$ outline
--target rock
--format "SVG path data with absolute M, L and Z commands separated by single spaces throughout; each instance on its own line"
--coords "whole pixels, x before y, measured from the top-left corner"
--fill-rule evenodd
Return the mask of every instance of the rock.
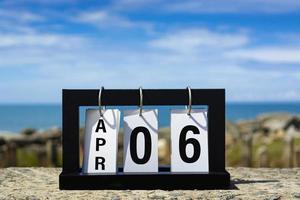
M 165 199 L 165 196 L 161 195 L 154 194 L 150 194 L 148 197 L 151 199 L 162 200 L 160 199 Z
M 238 189 L 228 190 L 176 190 L 172 191 L 156 190 L 93 190 L 89 191 L 85 190 L 58 190 L 58 177 L 61 171 L 61 168 L 0 168 L 0 199 L 71 199 L 97 199 L 101 198 L 108 199 L 168 199 L 228 199 L 232 200 L 245 199 L 266 199 L 271 200 L 300 198 L 299 186 L 299 174 L 300 168 L 275 169 L 269 168 L 226 168 L 231 174 L 232 184 Z M 273 186 L 280 183 L 280 189 Z
M 231 194 L 230 194 L 224 198 L 227 200 L 231 200 L 235 199 L 235 195 Z
M 290 136 L 291 137 L 300 137 L 300 130 L 298 130 L 293 126 L 289 126 L 291 127 L 287 128 L 286 132 L 285 130 L 286 135 Z
M 170 146 L 167 140 L 168 139 L 163 138 L 158 140 L 158 156 L 160 161 L 164 161 L 161 163 L 166 164 L 168 161 L 167 157 L 168 158 L 170 154 Z
M 23 135 L 28 136 L 33 135 L 36 131 L 36 129 L 28 128 L 24 129 L 21 131 L 22 136 Z
M 264 199 L 266 200 L 280 200 L 281 198 L 281 196 L 279 195 L 275 195 L 277 194 L 273 195 L 270 197 Z
M 24 199 L 29 200 L 37 200 L 41 199 L 33 195 L 29 195 L 31 196 L 28 196 Z
M 259 196 L 263 195 L 266 195 L 267 193 L 267 191 L 261 190 L 262 191 L 258 191 L 254 194 Z
M 169 195 L 175 197 L 183 196 L 184 195 L 183 192 L 179 191 L 172 191 L 172 193 L 171 191 Z
M 294 196 L 292 197 L 299 198 L 300 198 L 300 192 L 298 192 L 291 194 Z
M 290 129 L 288 128 L 293 127 L 298 131 L 300 131 L 300 117 L 295 117 L 296 116 L 292 117 L 286 124 L 285 123 L 284 130 Z
M 290 120 L 291 116 L 287 114 L 270 114 L 267 116 L 261 117 L 263 116 L 258 117 L 258 118 L 261 122 L 261 128 L 267 130 L 268 132 L 268 133 L 276 131 L 284 128 L 289 120 Z
M 236 123 L 239 133 L 240 131 L 241 136 L 247 134 L 251 134 L 251 133 L 255 132 L 260 129 L 260 123 L 258 121 L 252 120 L 243 120 L 238 122 L 237 121 L 237 125 Z
M 279 189 L 277 188 L 282 188 L 284 186 L 280 183 L 277 184 L 276 185 L 275 183 L 274 188 Z

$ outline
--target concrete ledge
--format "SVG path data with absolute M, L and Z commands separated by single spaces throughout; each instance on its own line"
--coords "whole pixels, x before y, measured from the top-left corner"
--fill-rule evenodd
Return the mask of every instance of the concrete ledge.
M 300 199 L 300 168 L 284 169 L 250 168 L 227 168 L 232 177 L 231 182 L 232 186 L 232 190 L 178 190 L 174 191 L 152 190 L 147 191 L 143 190 L 120 190 L 74 191 L 62 191 L 58 189 L 58 178 L 61 168 L 2 168 L 0 171 L 0 199 L 115 199 L 113 200 L 122 199 L 236 199 L 286 199 Z

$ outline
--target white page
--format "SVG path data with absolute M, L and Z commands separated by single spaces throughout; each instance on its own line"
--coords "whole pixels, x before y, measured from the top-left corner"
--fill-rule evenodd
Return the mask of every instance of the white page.
M 86 114 L 85 134 L 84 149 L 84 153 L 83 172 L 86 173 L 115 174 L 117 171 L 117 157 L 118 139 L 118 135 L 120 123 L 120 111 L 116 109 L 109 109 L 103 111 L 103 117 L 100 118 L 100 114 L 98 109 L 87 109 Z
M 153 110 L 143 110 L 142 116 L 139 115 L 139 110 L 129 110 L 125 111 L 124 116 L 124 173 L 151 173 L 158 172 L 158 148 L 157 144 L 158 142 L 158 113 L 157 109 Z M 137 151 L 131 151 L 131 148 L 135 149 Z M 134 146 L 131 142 L 137 143 Z M 131 156 L 134 155 L 135 159 Z M 151 151 L 147 150 L 151 149 Z M 132 136 L 135 135 L 135 137 Z
M 187 114 L 188 110 L 172 110 L 171 113 L 171 172 L 185 173 L 194 172 L 209 172 L 208 147 L 208 129 L 207 131 L 208 124 L 207 113 L 207 109 L 193 109 L 190 115 Z M 180 135 L 182 137 L 182 141 L 180 144 Z M 182 150 L 180 154 L 180 145 Z

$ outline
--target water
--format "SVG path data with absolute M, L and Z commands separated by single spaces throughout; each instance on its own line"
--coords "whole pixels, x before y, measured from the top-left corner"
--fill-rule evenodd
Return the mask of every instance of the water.
M 0 131 L 18 132 L 23 129 L 29 127 L 41 130 L 53 127 L 61 127 L 61 106 L 56 104 L 48 104 L 46 105 L 0 105 Z M 232 121 L 236 121 L 244 119 L 250 119 L 254 118 L 258 115 L 263 113 L 276 112 L 285 112 L 297 114 L 300 114 L 300 102 L 298 103 L 230 103 L 226 105 L 226 118 Z M 182 106 L 171 106 L 173 107 L 163 106 L 149 107 L 145 106 L 145 109 L 150 108 L 159 108 L 159 126 L 164 127 L 169 126 L 170 122 L 170 109 L 178 109 L 185 108 Z M 81 107 L 80 112 L 80 123 L 82 127 L 84 124 L 84 115 L 86 107 Z M 131 107 L 117 107 L 122 110 L 128 109 L 137 109 L 136 105 Z

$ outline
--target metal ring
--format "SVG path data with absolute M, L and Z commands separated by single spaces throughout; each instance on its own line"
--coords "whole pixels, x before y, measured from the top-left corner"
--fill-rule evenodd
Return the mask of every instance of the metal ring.
M 191 114 L 192 104 L 192 96 L 191 89 L 189 86 L 187 87 L 188 91 L 189 98 L 188 113 L 186 114 L 190 115 Z
M 141 116 L 142 115 L 143 103 L 143 98 L 142 87 L 139 88 L 140 98 L 140 103 L 139 107 L 140 107 L 139 115 Z
M 102 92 L 104 89 L 103 85 L 99 91 L 98 99 L 98 103 L 99 111 L 101 118 L 103 115 L 103 111 L 104 109 L 105 110 L 105 106 L 103 110 L 102 107 Z

